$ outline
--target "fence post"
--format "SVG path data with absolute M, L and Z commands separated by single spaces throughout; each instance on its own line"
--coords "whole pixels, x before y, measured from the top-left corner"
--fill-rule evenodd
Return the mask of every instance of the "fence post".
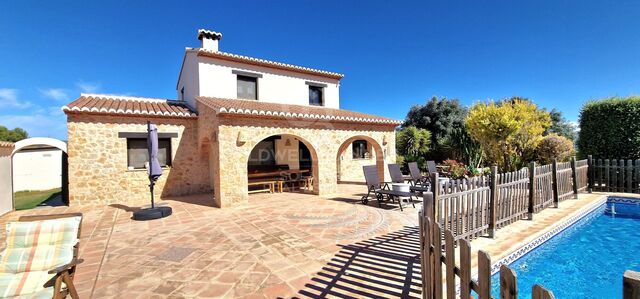
M 632 187 L 633 171 L 633 160 L 629 160 L 631 159 L 627 160 L 626 169 L 626 190 L 625 192 L 629 193 L 633 193 Z
M 441 211 L 439 211 L 439 195 L 440 189 L 439 178 L 439 174 L 436 172 L 430 174 L 431 184 L 431 189 L 433 196 L 433 219 L 434 223 L 440 223 L 440 218 Z M 442 226 L 445 227 L 447 226 Z
M 632 270 L 628 270 L 624 272 L 623 279 L 623 299 L 640 298 L 640 272 L 630 271 Z
M 529 165 L 529 196 L 528 215 L 530 220 L 533 220 L 534 209 L 535 189 L 535 162 L 531 162 Z
M 557 159 L 554 158 L 552 162 L 552 183 L 553 199 L 554 207 L 557 208 L 559 207 L 559 196 L 558 191 L 557 170 Z
M 576 200 L 578 197 L 578 187 L 577 172 L 576 157 L 574 156 L 572 157 L 571 158 L 572 180 L 574 197 Z
M 588 171 L 587 169 L 588 177 L 588 192 L 591 193 L 592 193 L 594 182 L 595 172 L 595 168 L 593 162 L 593 157 L 592 155 L 588 155 L 587 159 L 588 165 Z
M 489 209 L 490 213 L 489 218 L 489 236 L 494 239 L 495 235 L 496 225 L 497 219 L 498 192 L 497 187 L 498 184 L 497 179 L 498 175 L 497 174 L 498 170 L 497 166 L 492 166 L 491 170 L 490 183 L 490 194 Z
M 609 192 L 613 191 L 611 188 L 611 171 L 609 171 L 609 159 L 604 159 L 604 182 L 606 185 L 608 187 L 604 190 L 599 190 L 601 191 L 605 191 Z M 600 186 L 602 186 L 602 183 L 600 183 Z

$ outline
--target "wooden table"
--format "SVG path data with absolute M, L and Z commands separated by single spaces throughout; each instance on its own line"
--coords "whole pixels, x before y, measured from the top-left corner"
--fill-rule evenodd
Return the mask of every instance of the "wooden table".
M 258 181 L 267 184 L 278 184 L 278 188 L 279 192 L 283 192 L 283 188 L 284 180 L 279 180 L 275 178 L 281 177 L 286 179 L 291 177 L 292 174 L 298 174 L 309 173 L 310 171 L 306 169 L 291 169 L 289 170 L 283 170 L 253 173 L 248 174 L 248 179 L 254 179 L 253 184 L 257 184 Z M 262 178 L 266 179 L 264 181 L 255 179 L 261 179 Z

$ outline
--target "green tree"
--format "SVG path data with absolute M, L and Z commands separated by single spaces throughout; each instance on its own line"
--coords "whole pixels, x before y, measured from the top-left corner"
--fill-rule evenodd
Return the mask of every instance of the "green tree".
M 554 108 L 549 112 L 551 120 L 551 126 L 545 131 L 544 135 L 549 135 L 554 133 L 574 141 L 577 139 L 577 134 L 574 126 L 566 120 L 560 111 Z
M 433 97 L 423 105 L 416 105 L 411 108 L 406 117 L 403 127 L 407 127 L 414 126 L 418 128 L 428 130 L 431 134 L 431 139 L 432 150 L 430 154 L 431 158 L 440 161 L 452 157 L 450 140 L 455 130 L 464 130 L 464 121 L 468 110 L 456 99 L 452 99 Z
M 431 136 L 430 132 L 424 129 L 420 129 L 413 126 L 402 128 L 402 129 L 396 132 L 396 149 L 398 154 L 401 158 L 398 160 L 402 163 L 409 162 L 418 162 L 422 168 L 426 165 L 426 155 L 429 151 L 429 147 L 431 143 Z
M 529 159 L 535 155 L 535 150 L 543 136 L 544 131 L 551 125 L 550 114 L 540 109 L 530 101 L 522 98 L 510 98 L 499 102 L 477 103 L 471 108 L 465 122 L 468 133 L 481 144 L 483 150 L 489 161 L 497 165 L 504 171 L 512 171 L 524 166 Z
M 15 142 L 28 138 L 28 134 L 24 129 L 17 127 L 11 130 L 3 126 L 0 126 L 0 141 L 6 141 Z

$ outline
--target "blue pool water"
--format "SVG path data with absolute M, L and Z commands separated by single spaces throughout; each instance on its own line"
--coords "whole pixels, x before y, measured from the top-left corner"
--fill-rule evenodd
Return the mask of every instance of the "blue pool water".
M 622 277 L 625 270 L 640 271 L 640 204 L 611 203 L 607 202 L 568 228 L 514 262 L 509 266 L 517 272 L 519 298 L 531 298 L 531 289 L 534 284 L 540 284 L 553 291 L 556 298 L 622 298 Z M 499 272 L 492 276 L 492 292 L 494 297 L 499 298 Z M 615 215 L 611 214 L 612 207 L 615 211 Z

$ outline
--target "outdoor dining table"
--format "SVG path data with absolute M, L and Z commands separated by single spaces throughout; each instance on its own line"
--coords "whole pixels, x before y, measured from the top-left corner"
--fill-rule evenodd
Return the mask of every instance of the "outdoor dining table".
M 290 180 L 294 174 L 295 175 L 299 176 L 302 174 L 311 172 L 307 169 L 290 169 L 288 170 L 284 170 L 272 171 L 253 173 L 249 173 L 248 176 L 249 179 L 258 179 L 265 178 L 263 179 L 272 178 L 284 178 L 285 180 L 274 179 L 272 184 L 277 183 L 279 192 L 283 192 L 283 186 L 286 180 Z M 295 178 L 299 180 L 299 177 Z
M 296 174 L 309 173 L 309 169 L 289 169 L 291 170 L 286 170 L 270 171 L 266 172 L 250 173 L 248 174 L 248 178 L 252 179 L 255 178 L 274 177 L 281 176 L 289 176 L 292 174 Z

